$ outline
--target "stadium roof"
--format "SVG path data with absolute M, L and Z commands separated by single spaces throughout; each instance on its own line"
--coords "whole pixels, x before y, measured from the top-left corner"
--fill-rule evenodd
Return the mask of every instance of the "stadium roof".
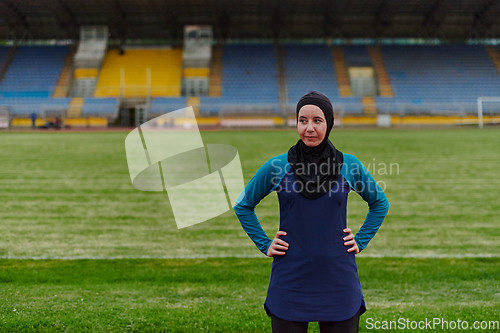
M 192 24 L 209 24 L 214 26 L 214 38 L 322 38 L 326 37 L 351 38 L 403 37 L 457 39 L 480 38 L 500 38 L 500 0 L 292 0 L 0 0 L 0 37 L 7 39 L 78 39 L 80 25 L 108 25 L 111 38 L 154 39 L 182 38 L 182 26 Z

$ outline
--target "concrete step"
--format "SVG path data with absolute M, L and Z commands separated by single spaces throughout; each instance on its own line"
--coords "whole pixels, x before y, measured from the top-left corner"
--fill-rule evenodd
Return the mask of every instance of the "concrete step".
M 343 48 L 340 46 L 335 46 L 331 48 L 332 58 L 336 71 L 338 85 L 339 91 L 340 96 L 352 96 L 352 93 L 350 85 L 350 81 L 345 60 L 345 56 Z

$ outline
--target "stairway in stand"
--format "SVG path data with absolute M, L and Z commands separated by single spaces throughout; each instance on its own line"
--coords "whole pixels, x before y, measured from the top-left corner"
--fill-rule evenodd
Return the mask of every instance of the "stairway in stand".
M 494 46 L 486 46 L 486 48 L 496 67 L 500 75 L 500 53 L 498 48 Z
M 373 96 L 364 96 L 362 97 L 363 111 L 365 115 L 376 115 L 377 113 L 376 102 Z
M 74 58 L 76 51 L 76 47 L 74 46 L 70 48 L 70 49 L 65 59 L 63 68 L 60 75 L 55 87 L 54 92 L 52 97 L 59 98 L 64 98 L 68 96 L 68 92 L 70 87 L 70 82 L 73 69 Z
M 14 59 L 17 52 L 18 47 L 15 45 L 11 47 L 10 48 L 5 57 L 3 61 L 4 62 L 0 62 L 0 81 L 2 81 L 6 73 Z
M 209 79 L 209 96 L 214 97 L 221 97 L 222 71 L 222 63 L 223 45 L 217 45 L 212 48 L 212 57 L 210 66 Z
M 384 64 L 382 55 L 379 46 L 370 46 L 368 49 L 374 65 L 376 74 L 378 79 L 380 96 L 387 97 L 393 97 L 394 95 L 390 81 Z
M 67 118 L 76 118 L 80 117 L 82 111 L 82 107 L 84 103 L 84 99 L 81 97 L 75 97 L 71 99 L 67 113 Z
M 186 101 L 186 105 L 187 107 L 191 106 L 193 107 L 193 111 L 196 117 L 200 115 L 199 107 L 200 103 L 200 98 L 196 96 L 188 96 L 187 100 Z
M 332 55 L 337 77 L 339 92 L 340 96 L 352 96 L 352 92 L 351 90 L 349 77 L 346 64 L 344 51 L 341 46 L 332 47 Z

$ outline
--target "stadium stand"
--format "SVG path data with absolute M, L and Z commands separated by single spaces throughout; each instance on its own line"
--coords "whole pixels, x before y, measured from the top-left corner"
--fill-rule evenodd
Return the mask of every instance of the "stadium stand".
M 368 49 L 366 45 L 345 45 L 343 47 L 345 54 L 345 58 L 346 68 L 353 67 L 368 67 L 373 68 L 374 66 L 373 60 Z M 376 83 L 373 84 L 374 90 L 369 92 L 369 95 L 362 96 L 361 101 L 363 108 L 363 113 L 366 115 L 375 115 L 377 112 L 376 106 L 376 102 L 373 96 L 373 92 L 374 94 L 376 89 Z M 359 83 L 356 78 L 352 78 L 354 84 Z M 363 91 L 365 93 L 368 91 L 364 88 Z
M 156 97 L 164 97 L 168 96 L 177 97 L 181 95 L 182 55 L 182 50 L 178 49 L 128 49 L 121 55 L 118 49 L 109 50 L 99 75 L 94 97 L 120 97 L 120 91 L 121 73 L 123 67 L 124 81 L 124 86 L 123 97 L 147 97 L 148 93 L 147 85 L 148 81 L 147 69 L 151 68 L 151 96 Z
M 277 103 L 278 99 L 278 89 L 276 65 L 276 57 L 275 46 L 272 44 L 238 44 L 234 45 L 228 45 L 224 48 L 223 55 L 222 103 L 249 103 L 256 104 Z
M 285 67 L 287 82 L 289 101 L 294 102 L 298 101 L 304 94 L 310 90 L 318 90 L 324 92 L 330 99 L 339 96 L 339 92 L 336 80 L 336 75 L 330 49 L 325 45 L 311 45 L 291 44 L 285 46 Z
M 219 45 L 215 45 L 212 49 L 212 56 L 210 65 L 209 76 L 209 96 L 214 97 L 220 97 L 221 95 L 222 69 L 223 56 L 222 58 L 223 51 L 223 47 Z
M 218 60 L 212 63 L 210 68 L 182 68 L 182 49 L 127 49 L 124 55 L 120 55 L 118 50 L 110 50 L 100 72 L 94 68 L 75 68 L 74 80 L 98 77 L 98 85 L 93 97 L 79 98 L 50 98 L 60 74 L 70 49 L 65 46 L 20 46 L 0 85 L 0 106 L 8 108 L 13 116 L 26 116 L 33 112 L 42 115 L 44 111 L 67 111 L 67 118 L 89 117 L 99 115 L 110 119 L 112 115 L 117 115 L 121 67 L 125 72 L 125 97 L 146 97 L 147 68 L 151 68 L 151 114 L 161 114 L 192 105 L 196 112 L 206 116 L 228 113 L 250 114 L 255 113 L 279 112 L 279 86 L 276 45 L 272 44 L 255 44 L 241 43 L 218 47 Z M 307 91 L 315 89 L 325 92 L 330 98 L 335 107 L 347 114 L 374 114 L 375 106 L 382 113 L 452 114 L 459 112 L 475 114 L 477 110 L 477 96 L 500 96 L 500 56 L 499 47 L 461 44 L 443 45 L 383 45 L 379 46 L 347 45 L 330 47 L 324 44 L 284 44 L 284 69 L 289 107 L 293 109 L 299 98 Z M 339 77 L 341 71 L 346 75 L 348 67 L 374 67 L 382 93 L 382 76 L 386 75 L 392 97 L 378 96 L 371 97 L 347 96 L 341 93 Z M 217 82 L 211 82 L 209 96 L 181 96 L 181 77 L 213 77 L 215 70 L 219 71 Z M 4 61 L 11 47 L 0 47 L 0 64 Z M 138 85 L 144 89 L 137 92 Z
M 52 97 L 60 98 L 68 96 L 68 92 L 70 87 L 72 77 L 71 73 L 73 69 L 74 61 L 73 61 L 75 54 L 75 47 L 70 47 L 69 51 L 64 60 L 64 64 L 62 70 L 56 83 Z
M 378 107 L 380 112 L 400 112 L 400 104 L 406 104 L 405 112 L 420 111 L 431 113 L 436 112 L 443 113 L 451 110 L 449 103 L 460 103 L 464 112 L 473 113 L 477 112 L 476 101 L 479 96 L 498 96 L 500 91 L 500 77 L 492 60 L 483 46 L 475 45 L 418 45 L 414 46 L 396 45 L 382 45 L 381 50 L 395 95 L 393 98 L 376 97 Z M 440 107 L 439 104 L 448 104 Z
M 255 108 L 247 110 L 254 110 L 258 109 L 274 112 L 278 112 L 278 84 L 276 64 L 276 54 L 274 44 L 233 44 L 224 46 L 223 53 L 222 80 L 221 85 L 221 97 L 200 97 L 200 114 L 213 114 L 230 105 L 234 105 L 253 104 Z M 239 108 L 236 112 L 246 112 L 245 108 Z
M 500 47 L 487 46 L 486 48 L 493 62 L 499 73 L 500 75 Z
M 383 97 L 393 97 L 394 94 L 391 83 L 380 48 L 381 47 L 375 46 L 369 46 L 369 52 L 373 63 L 379 86 L 379 95 Z
M 208 77 L 209 75 L 209 69 L 207 68 L 185 68 L 184 71 L 184 75 L 182 75 L 186 78 L 197 77 Z
M 67 110 L 70 102 L 71 98 L 60 98 L 38 97 L 23 98 L 21 97 L 0 97 L 0 105 L 9 109 L 11 115 L 28 115 L 32 113 L 35 113 L 39 115 L 42 115 L 44 111 L 55 110 L 63 111 Z
M 332 54 L 336 72 L 338 85 L 340 96 L 352 96 L 352 92 L 350 84 L 350 80 L 349 76 L 343 47 L 341 46 L 332 47 Z
M 190 96 L 187 98 L 186 105 L 187 107 L 191 106 L 195 115 L 199 115 L 200 113 L 200 107 L 199 109 L 200 103 L 201 105 L 200 98 L 197 96 Z
M 346 64 L 348 67 L 355 66 L 369 66 L 369 67 L 373 66 L 372 60 L 369 53 L 368 49 L 366 45 L 345 45 L 343 47 L 346 59 Z
M 7 69 L 2 67 L 4 67 L 4 63 L 6 60 L 8 54 L 11 48 L 12 47 L 8 47 L 0 46 L 0 67 L 2 70 L 6 70 Z M 1 80 L 1 75 L 5 74 L 4 73 L 0 73 L 0 78 Z
M 84 104 L 84 98 L 80 97 L 73 97 L 70 102 L 66 113 L 66 117 L 69 118 L 76 118 L 81 116 L 83 104 Z
M 221 97 L 202 97 L 204 96 L 200 97 L 200 104 L 199 108 L 200 114 L 201 114 L 205 116 L 211 116 L 219 114 L 220 111 L 224 104 L 224 103 L 220 102 L 222 101 Z
M 85 97 L 83 105 L 81 109 L 82 113 L 82 116 L 98 114 L 102 116 L 111 116 L 116 114 L 118 110 L 117 108 L 118 98 L 97 98 Z
M 152 99 L 151 106 L 151 114 L 162 114 L 180 109 L 186 107 L 187 97 L 183 97 L 169 98 L 156 98 Z
M 329 47 L 321 44 L 317 45 L 289 44 L 285 46 L 285 67 L 290 107 L 294 106 L 302 96 L 310 90 L 318 90 L 324 92 L 330 99 L 335 106 L 342 108 L 344 112 L 355 113 L 360 113 L 364 110 L 361 101 L 361 97 L 341 97 L 339 90 L 331 51 Z
M 199 3 L 206 18 L 191 15 L 193 9 L 183 1 L 175 0 L 176 18 L 166 25 L 149 14 L 169 9 L 151 2 L 107 3 L 103 17 L 101 9 L 90 12 L 76 0 L 65 1 L 63 6 L 52 6 L 45 1 L 20 1 L 14 6 L 0 6 L 12 22 L 2 21 L 6 39 L 0 45 L 0 106 L 18 119 L 33 111 L 49 119 L 51 114 L 61 114 L 75 123 L 85 123 L 80 118 L 98 118 L 101 113 L 112 125 L 130 126 L 149 117 L 192 105 L 197 115 L 215 116 L 222 120 L 269 118 L 280 117 L 286 124 L 285 111 L 292 119 L 296 101 L 310 89 L 321 90 L 329 96 L 337 112 L 361 122 L 366 118 L 371 122 L 389 117 L 377 113 L 391 113 L 393 118 L 411 116 L 478 117 L 478 96 L 500 97 L 500 50 L 492 23 L 500 11 L 497 1 L 473 1 L 445 2 L 446 6 L 435 6 L 435 0 L 417 1 L 384 1 L 384 7 L 365 0 L 352 6 L 337 6 L 326 0 L 321 0 L 313 6 L 301 6 L 295 15 L 287 15 L 287 5 L 276 7 L 270 20 L 263 5 L 234 15 L 224 6 L 216 6 L 205 0 Z M 485 111 L 500 108 L 500 102 L 492 99 L 484 102 Z M 134 23 L 123 29 L 123 16 L 134 16 Z M 435 13 L 453 13 L 453 20 Z M 236 18 L 238 24 L 228 24 Z M 318 26 L 317 17 L 323 18 Z M 337 19 L 346 15 L 347 20 Z
M 68 47 L 64 46 L 20 46 L 15 57 L 0 85 L 0 96 L 7 97 L 48 97 L 52 95 L 58 79 L 64 64 L 64 59 L 68 52 Z
M 98 69 L 96 68 L 76 68 L 74 71 L 74 78 L 77 79 L 96 78 L 98 73 Z

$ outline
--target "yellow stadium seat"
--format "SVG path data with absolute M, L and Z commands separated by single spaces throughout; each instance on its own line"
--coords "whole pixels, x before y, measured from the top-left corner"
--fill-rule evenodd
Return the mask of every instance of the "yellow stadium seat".
M 32 124 L 32 120 L 29 118 L 13 118 L 11 122 L 11 126 L 14 127 L 30 127 Z M 35 124 L 38 126 L 39 126 L 37 123 Z M 43 120 L 42 123 L 41 125 L 43 125 Z M 37 121 L 38 123 L 38 118 Z
M 208 78 L 209 74 L 209 68 L 185 68 L 184 71 L 184 77 L 188 78 L 191 77 L 203 77 Z
M 76 68 L 74 72 L 74 77 L 75 79 L 92 78 L 96 78 L 97 76 L 98 69 L 96 68 Z
M 177 97 L 181 95 L 182 55 L 182 49 L 136 49 L 132 50 L 125 50 L 124 54 L 120 55 L 118 50 L 109 50 L 99 74 L 97 85 L 94 94 L 95 97 L 119 97 L 121 89 L 121 73 L 123 73 L 124 86 L 123 87 L 123 97 L 129 98 L 134 97 L 147 97 L 149 93 L 154 97 Z M 148 69 L 150 69 L 150 90 L 148 87 Z
M 108 122 L 107 118 L 91 117 L 89 118 L 88 119 L 88 123 L 90 127 L 106 127 L 108 126 Z
M 67 125 L 73 127 L 87 127 L 88 125 L 88 119 L 86 118 L 67 118 L 65 121 L 65 125 Z
M 12 127 L 31 127 L 32 125 L 32 120 L 29 118 L 17 118 L 17 117 L 12 119 L 11 124 Z M 40 118 L 37 118 L 35 122 L 35 126 L 42 126 L 45 124 L 45 120 Z

